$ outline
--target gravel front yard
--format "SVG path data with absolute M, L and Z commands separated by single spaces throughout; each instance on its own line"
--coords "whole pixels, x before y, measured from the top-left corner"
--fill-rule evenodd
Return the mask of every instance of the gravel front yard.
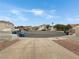
M 0 42 L 0 50 L 1 50 L 15 43 L 19 41 L 19 39 L 15 39 L 17 40 L 4 40 Z
M 78 55 L 79 55 L 79 40 L 52 40 L 65 48 L 69 49 L 69 50 Z

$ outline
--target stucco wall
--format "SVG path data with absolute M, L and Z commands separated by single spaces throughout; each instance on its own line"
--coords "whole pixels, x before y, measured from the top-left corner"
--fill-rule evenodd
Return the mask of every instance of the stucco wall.
M 12 30 L 14 27 L 15 26 L 11 23 L 6 21 L 0 21 L 0 30 L 3 31 L 12 31 Z
M 75 29 L 75 32 L 76 36 L 79 36 L 79 26 L 77 26 L 73 29 Z

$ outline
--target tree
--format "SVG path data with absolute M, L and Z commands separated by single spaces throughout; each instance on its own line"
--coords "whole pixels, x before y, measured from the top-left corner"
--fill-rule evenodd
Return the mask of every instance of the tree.
M 50 25 L 48 25 L 50 24 L 46 25 L 46 28 L 49 29 Z
M 55 27 L 54 28 L 58 31 L 64 31 L 65 25 L 61 24 L 57 24 L 53 26 Z
M 72 26 L 68 24 L 68 25 L 65 26 L 64 33 L 67 35 L 69 35 L 70 32 L 73 32 L 69 30 L 72 29 Z
M 72 29 L 72 26 L 68 24 L 68 25 L 65 26 L 65 30 L 69 30 Z

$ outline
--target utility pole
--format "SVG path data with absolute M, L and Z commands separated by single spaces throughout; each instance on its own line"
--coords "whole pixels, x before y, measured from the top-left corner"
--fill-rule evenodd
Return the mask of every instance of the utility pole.
M 55 22 L 52 22 L 52 27 L 54 23 Z

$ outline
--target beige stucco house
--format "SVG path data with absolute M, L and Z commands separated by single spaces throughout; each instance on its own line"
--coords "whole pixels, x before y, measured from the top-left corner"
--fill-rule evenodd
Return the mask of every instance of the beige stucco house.
M 79 36 L 79 26 L 75 26 L 77 27 L 74 27 L 75 31 L 75 35 L 78 36 Z
M 0 21 L 0 31 L 12 31 L 14 28 L 14 24 L 8 21 Z
M 0 40 L 6 40 L 4 39 L 9 40 L 11 40 L 15 38 L 14 36 L 16 36 L 12 34 L 12 32 L 14 29 L 14 24 L 8 21 L 0 21 Z

